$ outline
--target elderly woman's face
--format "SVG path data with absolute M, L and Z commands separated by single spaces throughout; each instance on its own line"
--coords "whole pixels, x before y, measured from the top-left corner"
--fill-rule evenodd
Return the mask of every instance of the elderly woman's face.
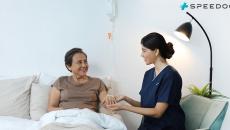
M 84 76 L 86 75 L 88 70 L 88 66 L 87 57 L 82 53 L 77 53 L 73 55 L 72 61 L 72 65 L 68 67 L 72 72 L 74 74 L 80 76 Z

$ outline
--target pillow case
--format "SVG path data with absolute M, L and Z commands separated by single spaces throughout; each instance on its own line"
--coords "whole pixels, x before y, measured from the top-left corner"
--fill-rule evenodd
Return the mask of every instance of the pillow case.
M 32 82 L 36 79 L 36 76 L 31 76 L 29 77 L 24 77 L 13 79 L 8 79 L 0 80 L 0 116 L 12 116 L 17 117 L 30 119 L 29 111 L 30 99 L 30 90 Z
M 50 85 L 54 83 L 57 79 L 57 77 L 44 73 L 39 73 L 38 76 L 38 83 L 45 85 Z
M 106 76 L 108 77 L 100 77 L 100 79 L 104 82 L 108 89 L 108 95 L 109 95 L 113 96 L 115 92 L 113 88 L 112 87 L 112 81 L 110 76 Z M 99 112 L 102 113 L 109 115 L 113 115 L 117 113 L 117 112 L 111 110 L 104 107 L 105 106 L 100 103 L 99 108 Z
M 5 80 L 12 79 L 16 79 L 26 77 L 34 77 L 33 82 L 33 83 L 37 83 L 39 79 L 39 75 L 38 74 L 35 74 L 31 75 L 0 75 L 0 80 Z
M 44 73 L 43 74 L 42 72 L 37 75 L 38 79 L 38 82 L 33 84 L 32 85 L 31 89 L 30 106 L 30 115 L 32 120 L 39 120 L 41 116 L 48 112 L 47 110 L 48 108 L 48 103 L 49 93 L 51 89 L 51 86 L 57 78 L 54 76 Z
M 48 108 L 48 103 L 49 93 L 51 89 L 51 86 L 49 85 L 47 85 L 39 83 L 37 84 L 33 83 L 31 89 L 30 106 L 30 115 L 32 120 L 39 120 L 41 116 L 48 112 L 47 110 Z

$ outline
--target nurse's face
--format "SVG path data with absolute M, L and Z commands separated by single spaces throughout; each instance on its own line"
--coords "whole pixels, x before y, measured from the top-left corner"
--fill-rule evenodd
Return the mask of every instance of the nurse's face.
M 157 49 L 153 50 L 151 50 L 147 48 L 142 45 L 142 51 L 141 56 L 143 57 L 146 64 L 147 65 L 154 64 L 156 60 L 157 56 Z

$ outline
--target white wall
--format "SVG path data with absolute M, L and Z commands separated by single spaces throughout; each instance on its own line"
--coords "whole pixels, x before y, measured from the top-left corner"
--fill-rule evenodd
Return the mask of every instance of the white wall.
M 192 22 L 193 26 L 193 33 L 190 42 L 184 42 L 179 40 L 174 36 L 173 31 L 181 24 L 190 20 L 191 18 L 183 11 L 181 11 L 179 7 L 182 1 L 180 0 L 163 0 L 159 1 L 151 0 L 118 0 L 118 16 L 115 23 L 115 38 L 114 42 L 115 56 L 115 63 L 114 78 L 120 94 L 124 94 L 139 100 L 139 92 L 144 72 L 151 66 L 146 66 L 140 55 L 141 51 L 140 41 L 143 36 L 151 32 L 158 32 L 163 33 L 167 40 L 173 42 L 176 52 L 173 57 L 169 61 L 181 74 L 183 78 L 183 85 L 184 89 L 183 96 L 187 91 L 186 87 L 190 84 L 194 84 L 201 86 L 209 82 L 209 51 L 207 39 L 199 26 L 195 22 Z M 230 20 L 230 9 L 226 10 L 193 10 L 189 9 L 188 11 L 196 17 L 206 30 L 209 36 L 213 46 L 213 87 L 221 92 L 225 95 L 230 96 L 228 77 L 230 61 L 228 59 L 228 55 L 230 55 L 230 42 L 229 38 Z M 140 123 L 140 116 L 132 113 L 123 111 L 122 113 L 128 126 L 129 130 L 137 129 Z M 229 129 L 230 115 L 228 111 L 221 130 L 225 130 Z M 201 3 L 200 0 L 189 0 L 185 2 Z M 209 0 L 202 2 L 206 3 L 216 3 L 218 2 Z M 230 4 L 230 0 L 225 0 L 226 3 Z
M 81 47 L 88 55 L 90 66 L 90 74 L 95 75 L 111 75 L 111 46 L 110 41 L 107 40 L 107 32 L 111 30 L 111 25 L 105 12 L 106 8 L 106 4 L 104 0 L 100 1 L 84 0 L 19 0 L 0 0 L 0 57 L 1 61 L 0 70 L 0 75 L 25 75 L 42 72 L 55 76 L 59 76 L 68 73 L 65 68 L 64 63 L 64 55 L 66 51 L 74 47 Z
M 140 40 L 146 34 L 154 31 L 161 32 L 169 41 L 173 42 L 176 52 L 172 59 L 168 61 L 181 73 L 183 78 L 184 88 L 190 84 L 203 85 L 208 82 L 209 72 L 209 51 L 207 41 L 203 33 L 197 24 L 193 22 L 193 34 L 189 43 L 186 43 L 175 38 L 172 31 L 182 23 L 191 19 L 190 17 L 180 10 L 179 6 L 182 1 L 178 0 L 171 1 L 167 0 L 155 1 L 157 0 L 118 0 L 118 15 L 114 25 L 115 29 L 113 42 L 107 40 L 106 33 L 111 30 L 111 25 L 105 12 L 106 8 L 105 0 L 98 1 L 93 0 L 22 0 L 0 0 L 0 75 L 24 75 L 42 72 L 55 76 L 62 75 L 68 73 L 65 69 L 63 60 L 65 52 L 73 47 L 80 47 L 84 49 L 88 55 L 90 64 L 90 75 L 111 75 L 114 81 L 113 87 L 121 94 L 125 94 L 139 100 L 139 92 L 141 85 L 144 72 L 151 66 L 146 66 L 140 56 L 141 51 Z M 230 45 L 230 41 L 228 37 L 230 26 L 230 11 L 229 10 L 188 10 L 197 18 L 207 31 L 213 46 L 213 87 L 226 95 L 230 96 L 228 77 L 230 62 L 228 59 Z M 122 111 L 129 130 L 135 130 L 139 125 L 141 116 L 128 112 Z M 228 111 L 223 125 L 222 130 L 229 128 L 230 116 Z M 193 0 L 193 2 L 201 2 L 198 0 Z M 230 4 L 230 1 L 225 1 Z M 207 3 L 212 2 L 208 0 Z

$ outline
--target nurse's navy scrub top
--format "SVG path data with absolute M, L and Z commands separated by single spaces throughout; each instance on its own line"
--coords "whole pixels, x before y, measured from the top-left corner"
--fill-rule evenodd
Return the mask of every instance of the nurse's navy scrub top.
M 180 75 L 173 67 L 168 65 L 156 76 L 154 76 L 155 74 L 155 68 L 153 68 L 149 70 L 145 73 L 142 85 L 142 88 L 140 92 L 141 98 L 141 107 L 147 108 L 151 108 L 155 107 L 156 103 L 159 102 L 163 102 L 168 104 L 168 108 L 160 118 L 156 118 L 147 116 L 143 116 L 142 122 L 138 130 L 185 130 L 185 116 L 183 111 L 179 103 L 181 98 L 182 80 L 181 76 Z

